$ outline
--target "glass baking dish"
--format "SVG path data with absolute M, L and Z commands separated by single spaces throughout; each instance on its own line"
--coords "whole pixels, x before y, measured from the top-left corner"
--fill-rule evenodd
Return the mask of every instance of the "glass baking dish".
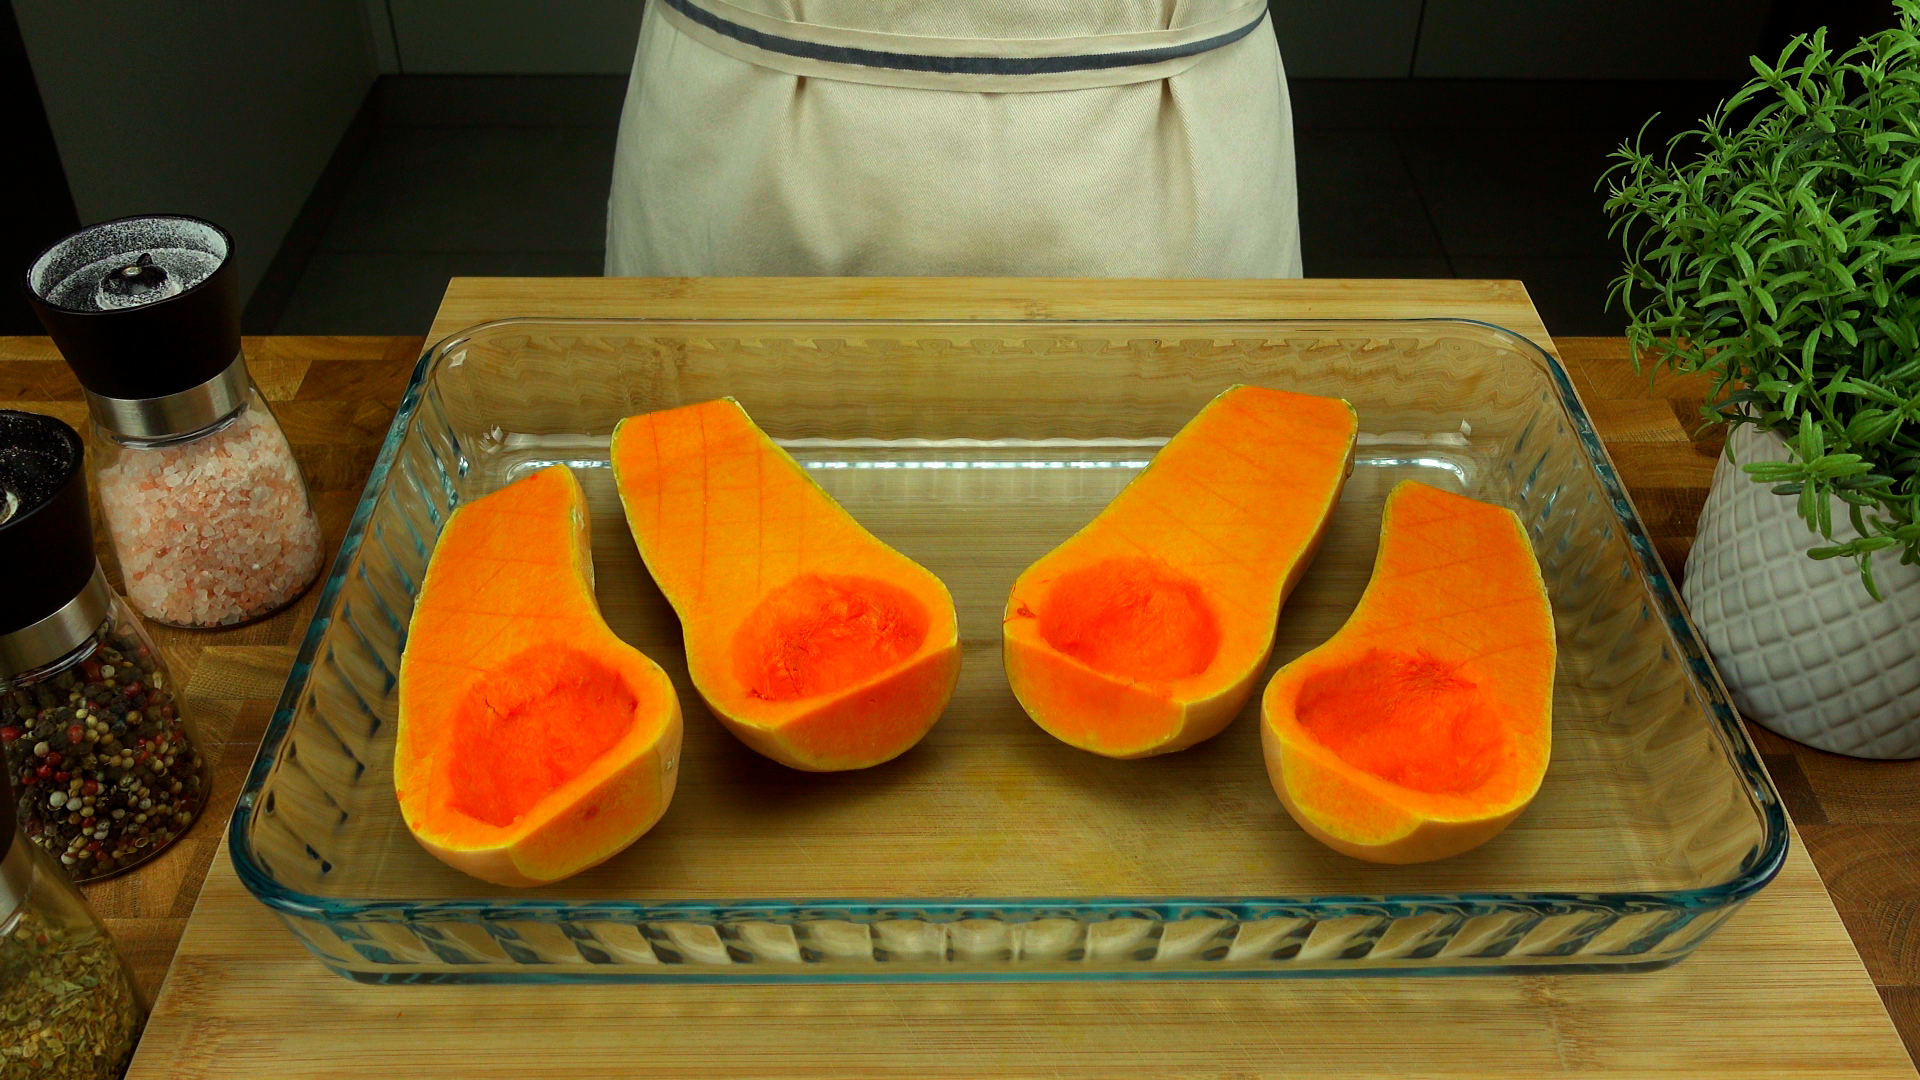
M 230 825 L 238 876 L 331 969 L 360 981 L 1048 979 L 1641 970 L 1677 962 L 1777 872 L 1788 844 L 1785 814 L 1562 367 L 1528 340 L 1471 322 L 752 322 L 515 320 L 479 326 L 423 356 L 386 440 Z M 1529 527 L 1554 604 L 1559 640 L 1552 764 L 1536 802 L 1498 838 L 1469 854 L 1425 865 L 1382 868 L 1333 853 L 1296 828 L 1271 791 L 1258 742 L 1258 695 L 1221 737 L 1170 757 L 1115 762 L 1066 747 L 1038 729 L 1011 696 L 1001 667 L 999 629 L 1006 591 L 1022 568 L 1089 520 L 1205 402 L 1235 382 L 1347 397 L 1361 420 L 1356 466 L 1316 559 L 1280 616 L 1275 668 L 1333 634 L 1368 581 L 1385 492 L 1410 477 L 1513 507 Z M 390 779 L 398 662 L 415 591 L 449 508 L 556 461 L 576 469 L 590 497 L 598 597 L 609 624 L 673 676 L 688 719 L 678 792 L 664 820 L 622 855 L 566 882 L 518 893 L 462 876 L 419 849 L 402 824 Z M 866 527 L 943 578 L 957 602 L 964 648 L 960 685 L 944 718 L 915 750 L 874 770 L 825 775 L 794 772 L 747 751 L 713 720 L 687 680 L 678 623 L 637 557 L 607 470 L 607 435 L 622 416 L 731 394 Z

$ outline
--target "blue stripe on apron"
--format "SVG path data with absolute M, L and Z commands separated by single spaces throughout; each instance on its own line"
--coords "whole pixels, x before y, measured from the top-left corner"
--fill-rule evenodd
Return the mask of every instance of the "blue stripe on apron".
M 950 74 L 1016 76 L 1106 69 L 1151 64 L 1198 54 L 1228 45 L 1248 35 L 1266 19 L 1265 11 L 1244 27 L 1207 39 L 1176 46 L 1098 54 L 1028 58 L 921 55 L 827 45 L 766 34 L 719 17 L 687 0 L 663 0 L 667 5 L 698 24 L 727 37 L 770 52 L 807 59 L 868 67 Z

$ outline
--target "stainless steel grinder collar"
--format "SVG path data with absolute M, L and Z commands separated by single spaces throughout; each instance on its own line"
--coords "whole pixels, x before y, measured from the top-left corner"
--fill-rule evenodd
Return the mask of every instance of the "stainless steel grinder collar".
M 146 399 L 127 399 L 107 397 L 88 390 L 85 394 L 92 419 L 110 433 L 130 439 L 161 440 L 197 432 L 236 412 L 247 403 L 252 386 L 243 355 L 237 353 L 231 364 L 222 372 L 205 382 L 176 393 Z
M 28 626 L 0 636 L 0 683 L 42 668 L 81 648 L 101 627 L 111 614 L 112 592 L 103 571 L 96 562 L 93 575 L 79 594 L 62 607 Z

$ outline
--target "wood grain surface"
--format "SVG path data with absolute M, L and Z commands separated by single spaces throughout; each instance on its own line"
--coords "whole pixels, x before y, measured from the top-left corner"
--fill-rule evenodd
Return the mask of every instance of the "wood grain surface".
M 1692 957 L 1667 972 L 1634 976 L 1334 980 L 1305 982 L 871 987 L 360 987 L 325 972 L 237 882 L 222 847 L 223 827 L 316 599 L 311 593 L 278 617 L 232 631 L 154 631 L 198 721 L 215 782 L 211 811 L 174 849 L 135 872 L 87 888 L 151 993 L 179 951 L 132 1076 L 343 1076 L 380 1066 L 448 1076 L 591 1075 L 1534 1075 L 1572 1070 L 1628 1075 L 1914 1076 L 1887 1013 L 1914 1048 L 1920 1037 L 1920 763 L 1865 763 L 1754 734 L 1802 837 L 1780 878 Z M 1518 282 L 657 281 L 460 279 L 453 283 L 432 332 L 435 339 L 488 319 L 513 316 L 1214 318 L 1475 317 L 1548 342 Z M 329 544 L 337 545 L 424 338 L 248 339 L 249 364 L 290 435 L 313 489 Z M 1718 443 L 1690 439 L 1705 386 L 1697 380 L 1637 376 L 1620 339 L 1563 339 L 1557 345 L 1670 570 L 1678 578 L 1712 471 Z M 79 388 L 44 338 L 0 339 L 0 404 L 85 421 Z

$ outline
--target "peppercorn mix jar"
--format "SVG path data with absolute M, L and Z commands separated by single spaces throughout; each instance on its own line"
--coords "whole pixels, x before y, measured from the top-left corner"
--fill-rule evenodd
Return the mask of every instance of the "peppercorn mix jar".
M 21 794 L 18 809 L 22 830 L 78 881 L 92 880 L 137 866 L 166 848 L 201 814 L 206 796 L 205 764 L 161 659 L 133 614 L 109 591 L 107 616 L 82 645 L 53 663 L 0 680 L 0 733 L 13 785 Z
M 56 418 L 0 410 L 0 568 L 32 567 L 0 588 L 0 752 L 21 831 L 77 881 L 91 880 L 136 866 L 168 847 L 201 814 L 207 793 L 204 759 L 164 662 L 135 616 L 112 590 L 95 557 L 78 434 Z

